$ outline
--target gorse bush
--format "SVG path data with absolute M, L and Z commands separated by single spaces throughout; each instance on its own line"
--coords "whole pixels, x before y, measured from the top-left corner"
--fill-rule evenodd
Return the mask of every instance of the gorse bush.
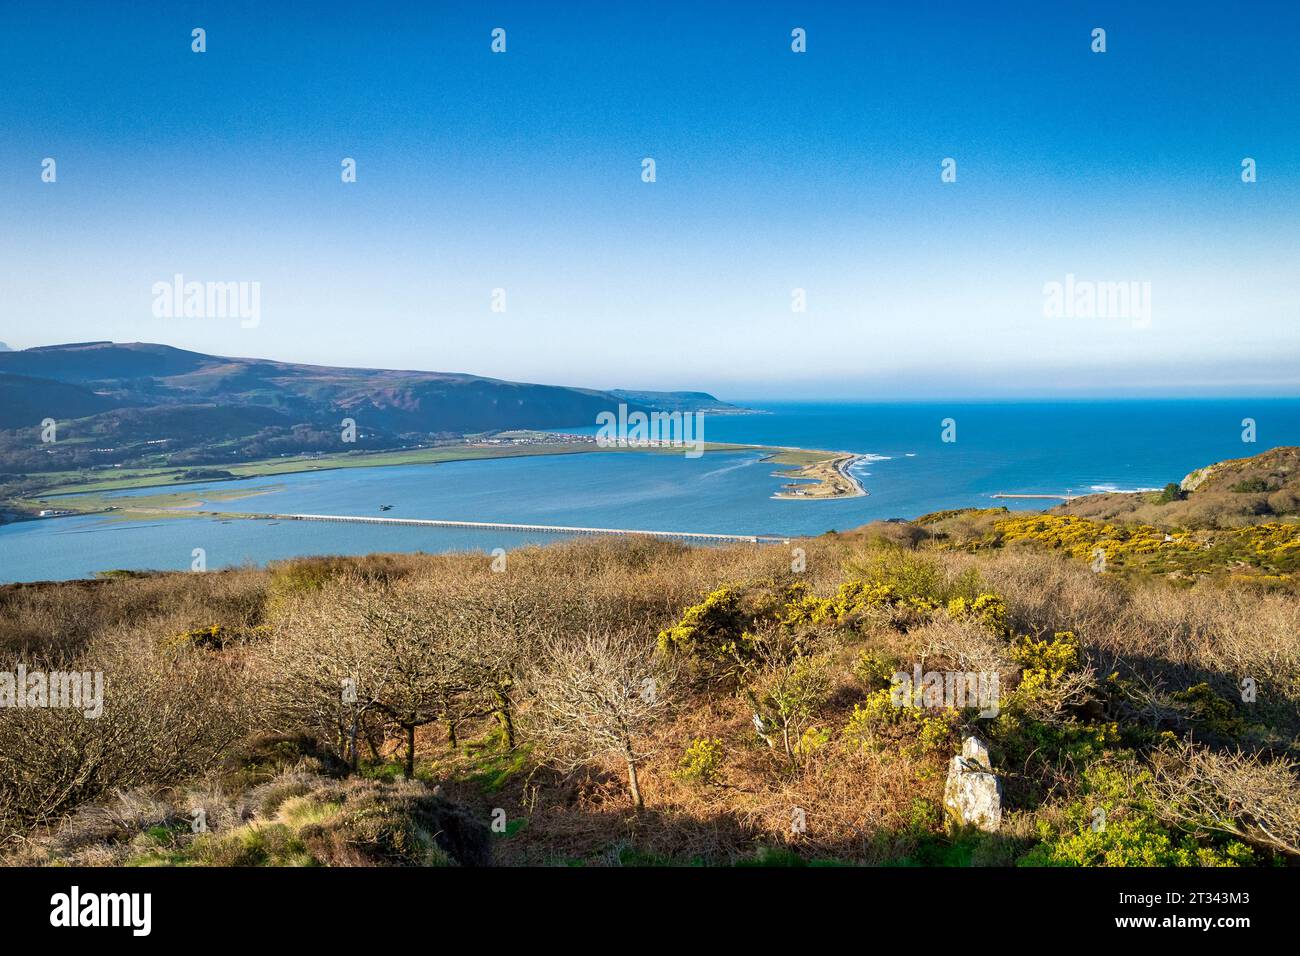
M 965 722 L 961 713 L 953 708 L 922 708 L 905 697 L 900 700 L 891 687 L 870 693 L 864 701 L 855 705 L 840 734 L 841 743 L 849 753 L 869 750 L 882 751 L 892 747 L 916 753 L 928 752 L 945 753 L 954 746 Z
M 723 587 L 712 592 L 700 603 L 686 609 L 678 623 L 660 632 L 658 637 L 659 645 L 662 650 L 703 657 L 710 660 L 733 659 L 741 652 L 740 642 L 746 628 L 752 623 L 753 617 L 743 609 L 740 590 L 732 587 Z
M 1066 675 L 1079 669 L 1082 658 L 1078 638 L 1070 631 L 1058 631 L 1049 639 L 1037 639 L 1022 635 L 1011 644 L 1011 658 L 1024 668 L 1020 689 L 1025 697 L 1041 696 L 1045 692 L 1059 686 Z
M 891 686 L 893 675 L 898 671 L 898 661 L 885 657 L 875 651 L 863 650 L 857 655 L 852 668 L 853 675 L 870 689 L 877 690 Z
M 673 774 L 676 778 L 687 782 L 712 785 L 720 781 L 723 762 L 723 741 L 719 738 L 693 740 L 681 758 L 678 768 Z
M 1118 722 L 1099 718 L 1104 702 L 1092 669 L 1086 666 L 1080 642 L 1072 631 L 1058 631 L 1049 638 L 1017 637 L 1010 646 L 1011 659 L 1022 667 L 1019 684 L 1002 698 L 1001 711 L 990 727 L 992 738 L 1012 762 L 1032 762 L 1045 766 L 1084 766 L 1123 741 Z
M 1160 573 L 1207 574 L 1220 573 L 1229 568 L 1247 567 L 1255 576 L 1262 572 L 1290 574 L 1300 571 L 1300 524 L 1270 522 L 1241 527 L 1198 531 L 1176 530 L 1166 531 L 1151 525 L 1108 523 L 1071 515 L 1042 514 L 999 520 L 992 525 L 1003 542 L 1032 542 L 1063 552 L 1075 558 L 1091 561 L 1103 553 L 1109 568 L 1141 568 Z
M 978 622 L 1000 636 L 1009 636 L 1008 610 L 1004 601 L 999 595 L 988 593 L 980 593 L 973 600 L 961 595 L 949 599 L 947 606 L 947 612 L 950 617 L 956 620 L 970 619 Z
M 1030 516 L 1005 519 L 995 523 L 995 527 L 1005 541 L 1029 540 L 1061 550 L 1075 558 L 1092 560 L 1098 551 L 1104 553 L 1108 561 L 1117 561 L 1127 557 L 1153 554 L 1164 550 L 1194 553 L 1201 547 L 1190 534 L 1183 532 L 1170 534 L 1150 525 L 1131 526 L 1103 523 L 1080 517 L 1042 514 Z
M 886 549 L 851 559 L 845 563 L 845 570 L 850 576 L 863 582 L 870 587 L 886 589 L 898 602 L 919 601 L 929 603 L 939 603 L 947 599 L 947 589 L 942 571 L 931 559 L 917 552 L 901 549 Z
M 235 641 L 253 639 L 266 636 L 270 629 L 264 625 L 260 625 L 241 633 L 230 627 L 214 624 L 163 638 L 160 644 L 161 649 L 172 650 L 188 647 L 219 651 Z
M 889 688 L 884 688 L 870 693 L 864 702 L 854 704 L 852 713 L 842 732 L 845 745 L 850 751 L 876 747 L 886 732 L 896 727 L 903 721 L 916 719 L 913 706 L 897 707 Z
M 1237 740 L 1247 732 L 1248 724 L 1237 713 L 1237 708 L 1229 701 L 1215 693 L 1208 683 L 1203 682 L 1172 694 L 1172 700 L 1186 709 L 1186 714 L 1202 735 L 1211 735 L 1222 740 Z

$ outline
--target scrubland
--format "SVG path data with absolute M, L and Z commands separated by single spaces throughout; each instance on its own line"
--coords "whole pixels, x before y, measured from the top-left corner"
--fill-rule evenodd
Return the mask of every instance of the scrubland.
M 0 835 L 8 864 L 197 865 L 1284 865 L 1300 855 L 1300 606 L 1285 568 L 1259 565 L 1255 579 L 1226 568 L 1153 568 L 1117 553 L 1111 567 L 1094 571 L 1091 541 L 1071 548 L 996 511 L 952 513 L 771 547 L 694 548 L 640 539 L 579 541 L 510 552 L 502 570 L 483 554 L 312 559 L 208 574 L 113 575 L 98 581 L 0 587 L 0 668 L 103 670 L 106 702 L 98 720 L 62 709 L 0 711 Z M 1005 793 L 1001 826 L 990 834 L 959 826 L 942 804 L 949 761 L 969 732 L 986 740 Z M 890 676 L 921 669 L 998 675 L 997 715 L 928 701 L 899 703 Z

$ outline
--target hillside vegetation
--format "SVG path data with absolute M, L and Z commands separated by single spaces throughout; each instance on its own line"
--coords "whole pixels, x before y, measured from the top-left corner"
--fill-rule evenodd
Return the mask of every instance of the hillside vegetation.
M 1295 523 L 1300 520 L 1300 447 L 1278 447 L 1254 456 L 1226 461 L 1200 468 L 1157 493 L 1115 493 L 1084 496 L 1053 509 L 1053 513 L 1100 520 L 1147 524 L 1165 528 L 1226 528 L 1269 522 Z
M 912 541 L 923 540 L 935 547 L 973 552 L 1020 547 L 1044 549 L 1089 562 L 1093 569 L 1115 575 L 1158 575 L 1172 585 L 1184 586 L 1211 579 L 1295 592 L 1300 564 L 1300 448 L 1280 447 L 1250 458 L 1229 461 L 1203 468 L 1158 492 L 1100 494 L 1078 498 L 1043 513 L 1011 512 L 1004 508 L 966 509 L 929 514 L 916 519 Z
M 691 548 L 647 540 L 590 540 L 511 552 L 502 571 L 482 555 L 310 559 L 221 573 L 120 575 L 97 581 L 0 588 L 0 652 L 16 665 L 104 670 L 108 689 L 102 718 L 62 709 L 0 712 L 0 823 L 8 862 L 153 865 L 512 864 L 1273 865 L 1300 855 L 1300 612 L 1285 561 L 1269 558 L 1265 587 L 1222 566 L 1166 577 L 1111 543 L 1115 559 L 1098 572 L 1069 515 L 1028 518 L 999 511 L 950 513 L 774 547 Z M 970 732 L 985 740 L 1005 794 L 997 832 L 965 829 L 943 807 L 947 764 Z M 933 701 L 899 702 L 891 692 L 892 674 L 921 670 L 997 674 L 1001 690 L 996 715 Z
M 460 373 L 313 366 L 261 359 L 214 356 L 151 343 L 91 342 L 0 352 L 0 486 L 14 483 L 14 476 L 128 464 L 183 465 L 233 462 L 309 452 L 390 449 L 412 441 L 426 441 L 494 430 L 595 425 L 597 415 L 626 403 L 631 410 L 735 412 L 737 408 L 700 392 L 608 392 L 592 389 L 519 383 Z M 339 437 L 344 416 L 357 422 L 356 442 L 343 446 Z M 57 442 L 43 441 L 43 421 L 58 422 Z

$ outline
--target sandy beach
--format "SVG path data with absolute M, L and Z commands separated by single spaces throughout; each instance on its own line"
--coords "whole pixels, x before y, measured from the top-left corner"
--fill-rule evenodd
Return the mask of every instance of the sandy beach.
M 821 500 L 860 497 L 868 495 L 867 491 L 851 473 L 852 465 L 868 456 L 849 453 L 830 453 L 827 457 L 788 471 L 776 472 L 776 476 L 792 480 L 771 497 L 778 499 L 795 500 Z

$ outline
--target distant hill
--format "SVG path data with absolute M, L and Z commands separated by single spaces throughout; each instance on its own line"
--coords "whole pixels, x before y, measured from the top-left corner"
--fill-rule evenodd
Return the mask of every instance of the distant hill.
M 180 464 L 335 448 L 342 418 L 356 419 L 359 433 L 358 448 L 391 447 L 407 441 L 517 428 L 559 428 L 595 424 L 597 414 L 625 403 L 637 410 L 741 411 L 703 392 L 609 392 L 591 389 L 514 382 L 460 373 L 332 367 L 210 355 L 151 343 L 86 342 L 0 352 L 0 431 L 0 470 L 9 473 L 133 460 L 131 452 L 164 445 Z M 73 443 L 60 448 L 33 449 L 31 433 L 45 417 L 71 424 L 59 434 Z
M 630 404 L 649 406 L 665 411 L 703 411 L 723 414 L 747 412 L 750 411 L 721 401 L 708 393 L 688 391 L 656 391 L 613 389 L 608 393 Z
M 28 376 L 0 372 L 0 430 L 36 426 L 47 417 L 80 418 L 108 410 L 114 405 L 111 401 L 80 385 Z

